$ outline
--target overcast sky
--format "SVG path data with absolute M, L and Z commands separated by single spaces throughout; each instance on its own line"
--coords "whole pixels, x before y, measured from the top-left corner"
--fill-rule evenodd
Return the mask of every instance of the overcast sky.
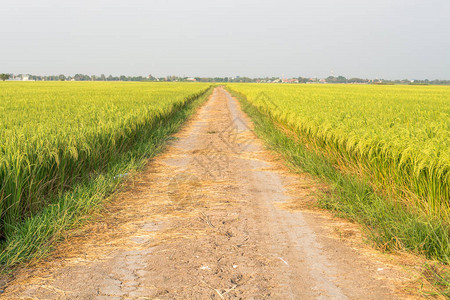
M 322 0 L 318 1 L 288 0 L 221 0 L 78 0 L 74 1 L 56 0 L 0 0 L 0 72 L 42 74 L 99 74 L 128 75 L 233 76 L 308 76 L 327 77 L 333 71 L 336 76 L 396 79 L 450 79 L 450 0 Z

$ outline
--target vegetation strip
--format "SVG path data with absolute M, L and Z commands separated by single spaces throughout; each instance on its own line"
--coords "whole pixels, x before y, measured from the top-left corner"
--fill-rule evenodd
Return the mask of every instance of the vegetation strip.
M 89 214 L 101 207 L 107 197 L 116 190 L 122 181 L 144 166 L 149 159 L 161 151 L 170 134 L 174 133 L 195 110 L 198 106 L 204 102 L 213 90 L 207 86 L 199 92 L 187 97 L 185 101 L 179 103 L 166 114 L 147 126 L 136 126 L 140 133 L 134 132 L 139 137 L 122 152 L 115 155 L 114 159 L 97 171 L 81 178 L 72 186 L 64 192 L 57 193 L 46 199 L 47 205 L 12 226 L 10 231 L 1 244 L 0 262 L 4 270 L 19 263 L 26 262 L 33 258 L 40 258 L 46 255 L 55 243 L 63 237 L 66 230 L 79 226 L 89 218 Z

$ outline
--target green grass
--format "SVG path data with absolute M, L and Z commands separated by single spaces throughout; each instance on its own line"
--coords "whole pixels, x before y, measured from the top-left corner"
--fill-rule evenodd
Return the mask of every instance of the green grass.
M 368 237 L 377 247 L 386 251 L 408 251 L 440 262 L 448 265 L 450 261 L 450 225 L 443 220 L 422 213 L 411 206 L 407 206 L 404 201 L 378 193 L 373 189 L 372 184 L 364 178 L 339 171 L 336 165 L 319 152 L 312 151 L 297 139 L 289 136 L 277 126 L 272 118 L 265 114 L 249 103 L 244 95 L 231 91 L 233 95 L 239 98 L 245 108 L 246 112 L 253 120 L 255 124 L 255 132 L 274 150 L 281 153 L 292 168 L 298 172 L 308 172 L 327 184 L 331 189 L 320 197 L 319 206 L 333 211 L 337 214 L 363 224 Z
M 424 268 L 423 273 L 424 278 L 435 288 L 435 291 L 431 291 L 423 292 L 423 296 L 427 297 L 431 296 L 435 297 L 436 296 L 443 296 L 450 300 L 450 270 L 446 269 L 441 266 L 434 264 L 425 264 Z
M 169 135 L 177 131 L 183 123 L 210 95 L 212 87 L 195 98 L 192 98 L 163 118 L 159 119 L 157 124 L 145 127 L 140 127 L 139 137 L 129 148 L 100 170 L 83 177 L 67 191 L 61 192 L 46 200 L 48 204 L 42 209 L 16 224 L 11 229 L 11 233 L 0 243 L 0 263 L 4 271 L 10 270 L 15 265 L 26 262 L 32 259 L 39 259 L 47 255 L 58 241 L 65 237 L 68 230 L 79 226 L 89 220 L 91 212 L 102 208 L 108 198 L 128 177 L 123 174 L 132 174 L 139 170 L 145 165 L 149 158 L 153 157 L 163 149 L 166 141 L 170 139 Z

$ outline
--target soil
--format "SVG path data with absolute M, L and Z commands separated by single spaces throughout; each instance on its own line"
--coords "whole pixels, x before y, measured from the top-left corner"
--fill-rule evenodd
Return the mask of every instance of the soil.
M 253 299 L 393 299 L 416 297 L 407 293 L 403 287 L 411 282 L 413 275 L 396 262 L 396 258 L 376 251 L 364 242 L 359 226 L 333 216 L 328 212 L 314 208 L 316 193 L 324 187 L 306 174 L 293 174 L 283 164 L 279 157 L 265 148 L 262 142 L 253 133 L 251 120 L 242 112 L 239 102 L 221 87 L 215 89 L 211 97 L 173 138 L 164 153 L 151 160 L 143 172 L 127 183 L 129 187 L 117 194 L 101 216 L 74 234 L 46 259 L 17 271 L 14 280 L 8 283 L 3 297 L 28 299 L 228 299 L 232 298 Z

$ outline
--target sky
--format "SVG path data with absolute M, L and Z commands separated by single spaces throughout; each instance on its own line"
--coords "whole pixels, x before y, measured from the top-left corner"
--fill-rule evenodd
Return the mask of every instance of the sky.
M 0 73 L 27 73 L 37 75 L 73 75 L 77 73 L 92 75 L 107 75 L 200 76 L 299 77 L 326 77 L 333 74 L 351 77 L 394 79 L 450 79 L 450 0 L 322 0 L 318 1 L 290 0 L 220 0 L 71 0 L 0 0 Z

